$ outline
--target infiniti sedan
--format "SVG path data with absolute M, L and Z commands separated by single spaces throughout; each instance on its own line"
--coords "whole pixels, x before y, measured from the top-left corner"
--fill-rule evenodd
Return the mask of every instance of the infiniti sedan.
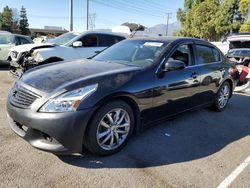
M 142 127 L 155 121 L 174 116 L 188 110 L 200 107 L 211 107 L 217 111 L 221 111 L 226 108 L 235 86 L 235 76 L 231 74 L 234 66 L 230 64 L 216 47 L 209 43 L 201 40 L 189 38 L 149 38 L 145 39 L 131 39 L 120 42 L 102 52 L 91 59 L 85 59 L 40 66 L 27 71 L 14 85 L 9 94 L 7 103 L 8 119 L 12 130 L 36 148 L 53 153 L 60 154 L 81 152 L 84 148 L 97 155 L 109 155 L 119 151 L 124 147 L 133 133 L 140 131 Z

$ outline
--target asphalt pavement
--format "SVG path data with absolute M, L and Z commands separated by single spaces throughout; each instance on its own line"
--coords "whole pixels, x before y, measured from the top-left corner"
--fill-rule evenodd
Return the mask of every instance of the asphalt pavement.
M 68 156 L 58 156 L 35 149 L 22 139 L 15 135 L 9 128 L 6 117 L 6 102 L 7 94 L 12 84 L 15 79 L 10 77 L 7 70 L 0 70 L 0 187 L 83 187 L 181 187 L 216 187 L 232 177 L 229 187 L 245 188 L 250 187 L 250 161 L 245 161 L 250 155 L 250 93 L 238 94 L 234 94 L 226 110 L 220 113 L 211 111 L 207 109 L 189 112 L 173 120 L 162 122 L 161 124 L 150 127 L 138 135 L 133 136 L 125 148 L 120 152 L 114 155 L 106 157 L 96 157 L 86 152 Z M 237 171 L 237 167 L 243 167 L 242 171 Z M 238 172 L 235 177 L 235 170 Z

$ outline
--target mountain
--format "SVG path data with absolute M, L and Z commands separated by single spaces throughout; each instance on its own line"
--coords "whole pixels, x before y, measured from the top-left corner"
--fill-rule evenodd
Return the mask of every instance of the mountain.
M 167 24 L 159 24 L 152 27 L 149 27 L 142 32 L 138 32 L 137 35 L 141 35 L 154 36 L 158 36 L 160 34 L 163 36 L 167 35 L 166 34 Z M 181 25 L 180 22 L 173 22 L 175 23 L 170 23 L 169 25 L 168 32 L 168 36 L 173 36 L 174 32 L 179 31 L 181 29 Z

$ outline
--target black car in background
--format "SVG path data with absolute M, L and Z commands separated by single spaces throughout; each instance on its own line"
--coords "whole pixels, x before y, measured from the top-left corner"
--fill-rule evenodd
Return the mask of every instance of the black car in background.
M 40 66 L 29 71 L 17 81 L 9 93 L 7 105 L 8 117 L 12 130 L 29 142 L 33 146 L 39 149 L 59 154 L 81 152 L 82 148 L 86 148 L 93 153 L 99 155 L 108 155 L 119 151 L 127 142 L 132 133 L 139 131 L 144 126 L 156 120 L 167 118 L 191 109 L 203 106 L 211 106 L 219 112 L 225 109 L 235 87 L 235 81 L 230 73 L 234 67 L 227 61 L 219 50 L 211 44 L 201 40 L 189 38 L 147 38 L 125 40 L 107 49 L 93 58 Z

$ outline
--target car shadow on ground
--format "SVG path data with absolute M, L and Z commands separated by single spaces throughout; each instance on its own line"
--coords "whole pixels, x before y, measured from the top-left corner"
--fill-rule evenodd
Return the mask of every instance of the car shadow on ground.
M 9 70 L 9 65 L 0 65 L 0 71 L 4 71 Z
M 59 156 L 59 159 L 68 164 L 85 168 L 141 168 L 165 165 L 189 161 L 199 159 L 214 154 L 233 142 L 250 135 L 250 107 L 250 96 L 234 95 L 227 109 L 220 113 L 210 111 L 206 109 L 187 113 L 171 121 L 166 121 L 163 123 L 153 127 L 148 128 L 138 135 L 133 136 L 127 146 L 120 152 L 111 156 L 103 157 L 94 156 L 90 154 L 86 153 L 82 155 L 77 155 Z

